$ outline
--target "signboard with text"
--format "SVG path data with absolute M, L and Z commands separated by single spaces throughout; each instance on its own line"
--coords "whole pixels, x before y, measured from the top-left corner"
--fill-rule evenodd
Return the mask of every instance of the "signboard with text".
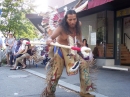
M 116 17 L 122 17 L 123 16 L 130 15 L 130 8 L 125 8 L 127 9 L 123 9 L 116 12 Z
M 92 32 L 91 35 L 91 45 L 96 45 L 96 32 Z

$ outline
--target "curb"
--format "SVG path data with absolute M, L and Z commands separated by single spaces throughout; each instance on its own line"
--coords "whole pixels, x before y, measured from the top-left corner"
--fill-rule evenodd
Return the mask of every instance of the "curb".
M 59 80 L 58 85 L 59 85 L 73 91 L 78 92 L 80 91 L 80 87 L 66 82 L 65 81 Z M 46 75 L 35 71 L 33 70 L 28 69 L 24 69 L 24 71 L 26 71 L 30 73 L 40 77 L 44 79 L 46 78 Z M 96 96 L 97 97 L 109 97 L 95 92 L 89 92 L 92 94 Z

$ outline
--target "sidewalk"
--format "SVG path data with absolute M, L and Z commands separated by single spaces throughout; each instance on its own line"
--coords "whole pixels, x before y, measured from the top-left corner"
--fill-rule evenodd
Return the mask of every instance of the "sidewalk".
M 10 67 L 6 66 L 2 66 L 1 68 L 0 66 L 0 75 L 1 73 L 0 78 L 0 97 L 40 97 L 41 94 L 46 85 L 46 81 L 43 78 L 36 76 L 35 75 L 25 71 L 21 70 L 10 70 Z M 57 87 L 56 90 L 57 90 L 55 94 L 56 96 L 57 97 L 79 97 L 79 95 L 77 93 L 69 91 L 67 91 L 64 89 L 60 87 Z
M 66 73 L 66 68 L 64 68 L 64 70 L 58 84 L 61 86 L 62 86 L 76 92 L 79 92 L 80 91 L 80 87 L 79 74 L 71 76 L 68 76 Z M 28 72 L 38 76 L 45 79 L 46 77 L 46 72 L 47 72 L 44 67 L 44 65 L 40 65 L 40 63 L 37 67 L 34 65 L 31 66 L 31 68 L 25 69 L 24 70 Z M 96 95 L 96 97 L 109 97 L 95 92 L 92 92 L 90 93 Z

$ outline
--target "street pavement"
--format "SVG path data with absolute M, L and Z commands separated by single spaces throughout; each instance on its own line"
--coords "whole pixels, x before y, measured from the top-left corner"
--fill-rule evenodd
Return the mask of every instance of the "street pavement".
M 98 70 L 94 75 L 95 82 L 97 90 L 93 93 L 95 94 L 96 92 L 96 97 L 130 97 L 130 83 L 129 85 L 130 81 L 130 72 L 126 71 L 114 70 L 98 68 Z M 64 70 L 60 79 L 60 80 L 70 84 L 73 85 L 80 87 L 78 86 L 80 86 L 79 75 L 79 74 L 73 76 L 69 76 L 66 74 L 66 70 L 64 67 Z M 39 73 L 45 76 L 47 71 L 45 70 L 44 65 L 39 64 L 38 67 L 32 65 L 32 67 L 24 70 L 27 70 L 25 71 L 32 70 L 29 72 L 34 71 L 36 72 L 34 73 L 34 74 L 39 75 L 35 73 L 37 72 L 38 73 Z M 79 91 L 79 89 L 74 89 L 77 91 Z
M 40 97 L 40 95 L 45 86 L 46 86 L 45 79 L 44 80 L 47 71 L 45 70 L 44 65 L 38 64 L 37 66 L 33 65 L 30 66 L 32 67 L 23 70 L 19 70 L 13 71 L 9 70 L 10 68 L 11 67 L 6 67 L 4 66 L 0 67 L 0 97 Z M 99 68 L 97 72 L 95 74 L 95 84 L 96 82 L 97 91 L 93 92 L 92 93 L 92 94 L 96 94 L 96 97 L 130 97 L 130 91 L 129 93 L 130 87 L 130 83 L 129 85 L 130 79 L 130 72 L 104 69 Z M 60 79 L 59 84 L 61 86 L 70 87 L 73 91 L 73 87 L 75 91 L 79 91 L 79 84 L 80 86 L 79 78 L 79 74 L 72 76 L 68 76 L 66 73 L 65 67 L 64 70 Z M 79 97 L 77 93 L 73 92 L 71 92 L 67 89 L 65 89 L 58 87 L 57 86 L 56 97 Z
M 25 71 L 21 70 L 10 70 L 10 67 L 7 67 L 4 66 L 0 67 L 0 97 L 40 97 L 40 95 L 42 91 L 46 85 L 45 80 L 42 78 Z M 57 97 L 79 97 L 79 95 L 77 93 L 64 89 L 60 87 L 57 87 L 56 96 Z

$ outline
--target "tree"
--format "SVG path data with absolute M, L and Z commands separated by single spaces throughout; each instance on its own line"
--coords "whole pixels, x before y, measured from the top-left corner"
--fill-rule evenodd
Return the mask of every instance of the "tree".
M 18 38 L 25 37 L 31 39 L 36 38 L 37 36 L 36 29 L 26 17 L 26 14 L 31 13 L 35 7 L 34 7 L 32 3 L 31 5 L 32 0 L 27 0 L 31 2 L 25 2 L 25 0 L 4 0 L 2 3 L 2 8 L 1 23 L 0 29 L 4 35 L 6 31 L 7 32 L 11 32 L 10 31 L 14 32 L 14 35 Z

